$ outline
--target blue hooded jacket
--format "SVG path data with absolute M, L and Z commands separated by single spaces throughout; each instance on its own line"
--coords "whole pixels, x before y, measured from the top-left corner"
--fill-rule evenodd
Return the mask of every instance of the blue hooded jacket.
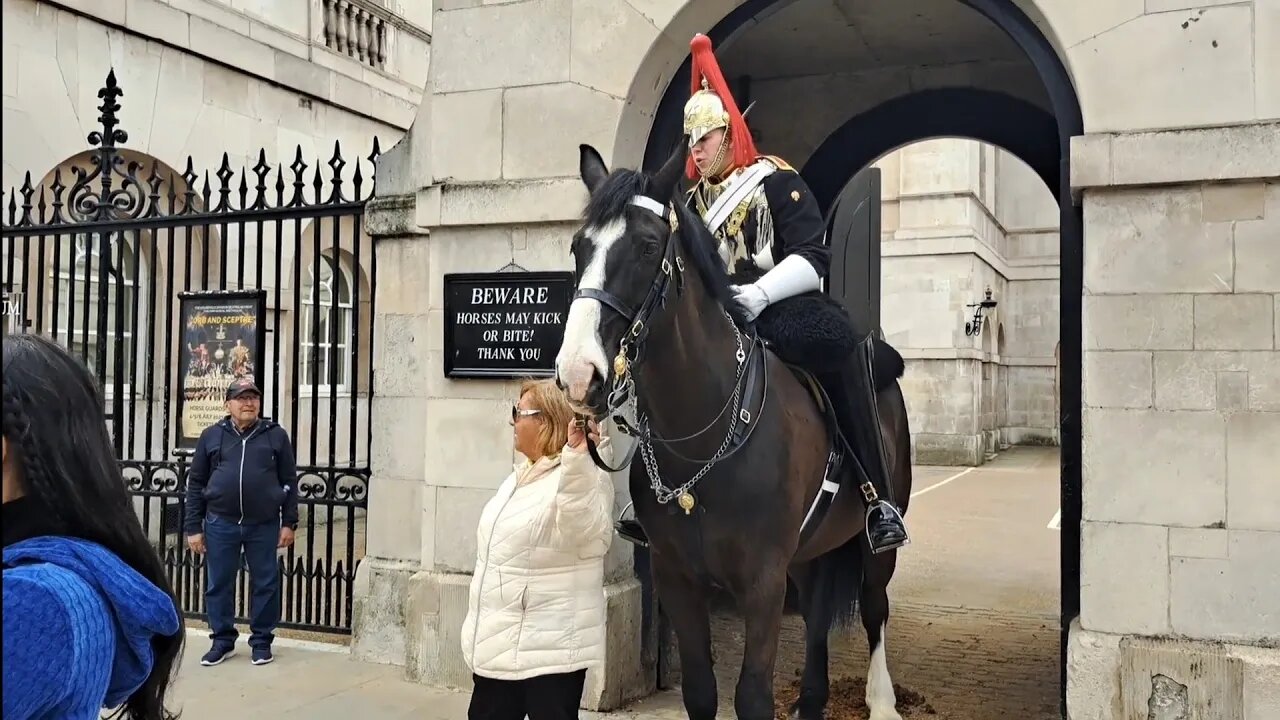
M 182 628 L 177 609 L 169 596 L 101 545 L 80 539 L 56 536 L 40 536 L 14 543 L 3 549 L 3 717 L 7 720 L 58 718 L 97 720 L 103 707 L 116 708 L 140 687 L 152 670 L 154 659 L 151 641 L 155 635 L 172 635 Z

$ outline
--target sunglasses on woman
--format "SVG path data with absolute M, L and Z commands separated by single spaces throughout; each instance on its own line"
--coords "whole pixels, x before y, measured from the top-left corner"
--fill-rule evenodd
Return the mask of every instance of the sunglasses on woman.
M 513 404 L 512 409 L 512 422 L 516 422 L 521 417 L 526 417 L 541 414 L 542 410 L 521 410 L 518 406 Z

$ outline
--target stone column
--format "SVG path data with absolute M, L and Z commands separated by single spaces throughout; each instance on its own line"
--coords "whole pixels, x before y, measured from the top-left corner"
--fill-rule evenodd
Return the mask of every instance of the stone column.
M 1002 249 L 1003 234 L 985 204 L 991 200 L 983 196 L 979 142 L 959 139 L 936 139 L 913 144 L 888 157 L 883 192 L 887 211 L 881 248 L 885 337 L 907 357 L 908 369 L 902 383 L 911 412 L 914 461 L 923 464 L 978 465 L 985 461 L 982 414 L 984 396 L 990 406 L 995 382 L 983 384 L 983 360 L 994 360 L 995 317 L 988 312 L 983 336 L 965 336 L 964 324 L 973 314 L 965 305 L 980 301 L 987 286 L 1003 301 L 1006 287 Z
M 1280 236 L 1280 123 L 1146 133 L 1096 134 L 1077 139 L 1073 146 L 1074 186 L 1083 190 L 1085 229 L 1083 496 L 1081 614 L 1070 635 L 1068 701 L 1072 720 L 1147 716 L 1147 699 L 1154 697 L 1175 716 L 1249 720 L 1274 716 L 1280 698 L 1280 490 L 1276 484 L 1280 434 Z
M 512 445 L 509 408 L 519 392 L 516 381 L 446 379 L 443 372 L 443 274 L 457 272 L 492 272 L 513 264 L 530 271 L 573 269 L 567 248 L 587 199 L 578 171 L 578 143 L 590 143 L 610 158 L 626 91 L 639 58 L 618 57 L 619 48 L 645 49 L 658 31 L 626 4 L 547 0 L 497 5 L 446 0 L 437 5 L 431 74 L 417 120 L 403 145 L 388 153 L 398 187 L 384 190 L 370 211 L 371 234 L 379 234 L 378 288 L 396 299 L 377 302 L 384 353 L 377 372 L 409 373 L 415 377 L 388 383 L 402 393 L 375 407 L 386 436 L 374 438 L 385 454 L 389 444 L 402 445 L 386 462 L 388 476 L 412 478 L 418 497 L 391 491 L 397 502 L 369 524 L 414 522 L 395 535 L 420 537 L 413 560 L 380 557 L 370 573 L 357 640 L 362 655 L 405 664 L 408 676 L 427 685 L 470 688 L 472 676 L 462 660 L 460 632 L 476 557 L 476 525 L 480 512 L 517 459 Z M 605 566 L 609 645 L 604 669 L 589 674 L 582 704 L 589 709 L 612 709 L 653 689 L 640 662 L 641 591 L 631 564 L 631 546 L 616 538 Z M 615 477 L 616 512 L 628 502 L 625 476 Z M 395 639 L 389 652 L 369 647 L 383 637 Z

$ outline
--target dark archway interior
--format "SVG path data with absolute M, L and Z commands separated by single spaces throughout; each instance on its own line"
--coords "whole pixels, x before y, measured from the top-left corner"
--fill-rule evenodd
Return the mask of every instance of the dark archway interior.
M 1044 181 L 1058 199 L 1060 210 L 1060 264 L 1061 404 L 1059 416 L 1061 439 L 1061 623 L 1060 627 L 1061 709 L 1065 717 L 1066 651 L 1069 625 L 1079 612 L 1081 483 L 1081 307 L 1083 283 L 1083 233 L 1081 209 L 1072 202 L 1069 176 L 1070 138 L 1083 133 L 1082 113 L 1071 79 L 1056 52 L 1031 19 L 1010 0 L 953 0 L 981 14 L 1019 48 L 1038 75 L 1051 112 L 1018 98 L 985 90 L 964 87 L 923 90 L 893 99 L 852 117 L 828 136 L 801 170 L 827 211 L 856 173 L 888 151 L 914 141 L 943 136 L 968 137 L 1002 147 L 1026 162 Z M 690 60 L 686 57 L 659 103 L 644 158 L 645 169 L 656 170 L 681 139 L 681 111 L 689 89 Z M 795 0 L 747 0 L 707 32 L 719 55 L 756 22 L 793 4 Z M 644 578 L 648 562 L 645 552 L 637 552 L 637 569 Z M 646 625 L 652 612 L 645 602 Z

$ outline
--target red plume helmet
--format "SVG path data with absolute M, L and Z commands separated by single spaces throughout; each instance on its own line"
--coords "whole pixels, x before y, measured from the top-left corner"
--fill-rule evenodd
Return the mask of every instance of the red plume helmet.
M 691 99 L 686 103 L 684 124 L 691 143 L 695 142 L 708 132 L 719 127 L 727 127 L 732 150 L 731 167 L 741 167 L 751 164 L 759 155 L 744 119 L 731 93 L 713 52 L 711 41 L 705 34 L 696 34 L 691 42 Z M 699 175 L 691 155 L 687 162 L 687 174 L 692 179 L 696 179 Z

